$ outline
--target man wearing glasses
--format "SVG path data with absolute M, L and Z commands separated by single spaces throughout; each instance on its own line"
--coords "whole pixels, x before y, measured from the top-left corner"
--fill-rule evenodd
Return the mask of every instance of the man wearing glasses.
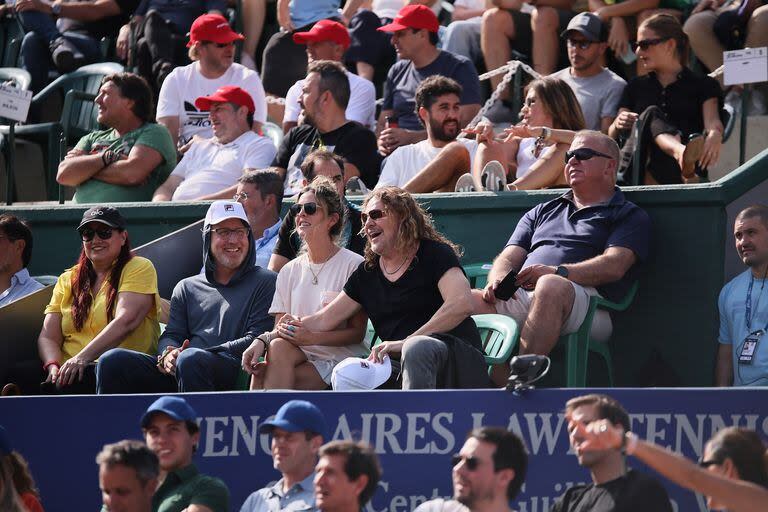
M 257 169 L 267 167 L 275 156 L 276 148 L 269 138 L 259 135 L 251 131 L 255 106 L 250 94 L 240 87 L 229 85 L 218 88 L 213 94 L 196 98 L 195 105 L 202 111 L 208 111 L 208 116 L 213 128 L 214 137 L 207 139 L 195 139 L 181 161 L 168 178 L 155 192 L 152 201 L 172 201 L 230 199 L 236 191 L 238 179 L 246 168 Z
M 167 128 L 177 146 L 186 151 L 185 145 L 196 135 L 203 138 L 213 137 L 212 123 L 209 119 L 208 110 L 199 110 L 194 103 L 198 98 L 209 95 L 221 87 L 236 84 L 244 89 L 251 96 L 254 106 L 252 130 L 260 134 L 262 125 L 266 120 L 266 103 L 263 85 L 258 73 L 234 62 L 235 42 L 245 37 L 233 31 L 224 17 L 218 14 L 203 14 L 194 21 L 190 30 L 189 53 L 192 64 L 174 69 L 163 82 L 160 90 L 157 108 L 157 122 Z
M 488 284 L 484 290 L 473 290 L 475 313 L 499 313 L 513 317 L 521 327 L 520 354 L 548 354 L 555 345 L 559 336 L 577 331 L 586 316 L 591 295 L 600 295 L 616 301 L 623 298 L 632 285 L 638 264 L 647 258 L 651 223 L 646 212 L 627 200 L 616 186 L 616 172 L 619 156 L 618 145 L 607 135 L 593 131 L 580 131 L 575 137 L 570 150 L 566 153 L 565 178 L 571 190 L 554 200 L 538 205 L 523 216 L 502 252 L 495 260 L 488 277 Z M 608 312 L 598 311 L 595 315 L 590 335 L 594 340 L 605 341 L 610 335 L 612 327 Z M 500 300 L 495 293 L 500 281 L 512 271 L 517 272 L 515 284 L 519 289 L 507 300 Z
M 607 32 L 605 24 L 593 13 L 581 13 L 571 20 L 562 35 L 567 40 L 567 50 L 570 66 L 555 73 L 551 76 L 564 80 L 572 89 L 578 100 L 583 112 L 587 128 L 593 130 L 600 130 L 605 134 L 616 116 L 620 99 L 626 84 L 625 80 L 603 66 L 603 57 L 607 48 Z
M 474 512 L 510 512 L 510 502 L 516 498 L 525 480 L 528 461 L 528 455 L 523 442 L 516 434 L 499 427 L 482 427 L 471 431 L 459 453 L 454 455 L 452 460 L 453 500 L 436 499 L 428 501 L 416 508 L 414 512 L 460 512 L 468 510 Z
M 573 485 L 555 502 L 550 512 L 574 512 L 586 510 L 597 512 L 643 512 L 648 511 L 671 512 L 672 508 L 666 490 L 657 480 L 644 473 L 627 468 L 626 456 L 621 449 L 587 450 L 583 445 L 585 439 L 575 427 L 580 424 L 586 425 L 594 421 L 605 419 L 615 426 L 623 428 L 624 432 L 630 432 L 630 419 L 625 409 L 614 399 L 606 395 L 591 394 L 575 397 L 566 403 L 565 413 L 569 426 L 568 430 L 570 443 L 580 465 L 588 469 L 593 483 Z
M 113 349 L 101 356 L 97 369 L 97 393 L 171 392 L 234 390 L 239 371 L 242 353 L 257 335 L 271 329 L 274 321 L 267 313 L 275 291 L 276 273 L 256 266 L 253 238 L 243 206 L 235 201 L 214 201 L 207 212 L 203 228 L 205 273 L 184 279 L 176 285 L 171 298 L 169 321 L 158 342 L 158 356 L 154 357 L 129 350 Z

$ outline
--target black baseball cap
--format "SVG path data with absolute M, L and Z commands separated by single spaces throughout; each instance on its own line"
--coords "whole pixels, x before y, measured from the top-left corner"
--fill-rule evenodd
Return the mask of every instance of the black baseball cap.
M 78 231 L 85 225 L 91 222 L 99 222 L 114 228 L 125 230 L 128 224 L 116 208 L 109 206 L 95 206 L 84 212 L 82 219 L 77 228 Z

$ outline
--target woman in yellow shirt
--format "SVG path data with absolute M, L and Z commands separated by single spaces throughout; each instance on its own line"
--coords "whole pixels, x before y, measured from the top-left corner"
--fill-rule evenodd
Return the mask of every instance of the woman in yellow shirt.
M 103 352 L 118 346 L 151 354 L 156 352 L 159 329 L 158 317 L 160 304 L 155 268 L 148 259 L 132 256 L 125 220 L 115 207 L 97 206 L 86 211 L 77 229 L 82 241 L 83 248 L 77 264 L 60 275 L 54 290 L 51 301 L 46 308 L 44 322 L 37 346 L 47 375 L 46 381 L 56 386 L 58 392 L 71 393 L 93 393 L 95 389 L 95 361 Z

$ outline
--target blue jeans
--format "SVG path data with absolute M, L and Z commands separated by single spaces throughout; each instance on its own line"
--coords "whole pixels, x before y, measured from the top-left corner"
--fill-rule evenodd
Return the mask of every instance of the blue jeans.
M 91 63 L 100 60 L 101 54 L 99 41 L 88 35 L 80 32 L 68 31 L 64 34 L 60 33 L 53 18 L 43 13 L 36 11 L 26 11 L 19 14 L 22 25 L 26 31 L 21 47 L 21 66 L 30 73 L 32 79 L 31 88 L 36 93 L 47 84 L 49 71 L 53 69 L 50 47 L 51 43 L 58 38 L 63 36 L 77 48 L 84 56 L 87 63 Z
M 188 348 L 178 356 L 176 377 L 161 373 L 156 366 L 156 357 L 126 349 L 116 348 L 106 352 L 99 359 L 96 371 L 96 390 L 98 394 L 157 393 L 233 390 L 239 373 L 240 360 L 225 352 L 214 353 L 203 349 Z

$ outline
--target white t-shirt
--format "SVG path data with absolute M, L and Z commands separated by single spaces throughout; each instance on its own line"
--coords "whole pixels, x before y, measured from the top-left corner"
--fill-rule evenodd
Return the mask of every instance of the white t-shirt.
M 394 19 L 400 9 L 402 9 L 405 5 L 405 0 L 373 0 L 372 4 L 372 8 L 375 14 L 380 18 L 385 18 Z
M 467 9 L 475 10 L 484 9 L 485 7 L 485 0 L 455 0 L 454 7 L 463 7 Z
M 195 106 L 195 99 L 212 94 L 220 87 L 230 85 L 241 87 L 251 95 L 255 107 L 254 120 L 263 123 L 267 120 L 267 112 L 264 88 L 258 73 L 234 62 L 223 75 L 216 79 L 207 79 L 200 73 L 198 61 L 185 66 L 175 68 L 163 83 L 159 95 L 156 118 L 179 116 L 180 129 L 179 140 L 181 144 L 186 144 L 195 134 L 205 138 L 211 138 L 213 134 L 207 111 L 199 111 Z
M 276 148 L 270 139 L 249 131 L 227 144 L 219 144 L 214 138 L 195 141 L 171 174 L 184 179 L 171 197 L 173 201 L 190 200 L 220 191 L 235 184 L 245 168 L 265 168 L 270 165 L 276 153 Z
M 350 85 L 350 97 L 346 112 L 346 119 L 358 122 L 372 131 L 375 127 L 375 109 L 376 105 L 375 88 L 372 82 L 355 74 L 347 72 Z M 298 101 L 302 90 L 304 79 L 300 79 L 289 90 L 286 95 L 283 123 L 290 122 L 297 122 L 301 109 Z
M 284 265 L 278 274 L 275 293 L 269 313 L 274 315 L 278 313 L 288 313 L 294 316 L 304 316 L 313 314 L 332 301 L 342 290 L 348 278 L 358 267 L 363 260 L 361 256 L 349 250 L 342 248 L 324 264 L 310 264 L 306 252 Z M 362 339 L 360 344 L 341 346 L 326 346 L 318 345 L 301 347 L 309 362 L 313 364 L 325 382 L 329 384 L 333 367 L 347 357 L 365 357 L 370 351 L 362 344 Z M 317 278 L 317 285 L 312 283 L 315 274 Z M 312 272 L 308 266 L 312 265 Z
M 378 182 L 376 188 L 387 186 L 393 186 L 402 187 L 438 155 L 442 148 L 434 147 L 428 139 L 414 144 L 398 147 L 386 160 Z M 456 139 L 464 144 L 469 152 L 471 164 L 473 161 L 478 147 L 475 139 Z M 470 172 L 471 168 L 465 171 Z

